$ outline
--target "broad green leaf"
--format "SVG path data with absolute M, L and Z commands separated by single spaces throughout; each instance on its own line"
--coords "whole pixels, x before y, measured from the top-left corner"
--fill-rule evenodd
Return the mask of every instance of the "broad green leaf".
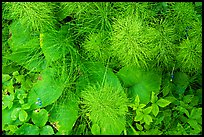
M 175 73 L 174 77 L 175 89 L 177 94 L 183 94 L 188 86 L 189 84 L 189 77 L 186 73 L 180 72 L 176 72 L 178 73 Z
M 142 112 L 138 112 L 138 114 L 137 112 L 134 120 L 137 121 L 141 121 L 143 119 L 144 115 Z
M 54 133 L 54 131 L 52 127 L 48 125 L 44 126 L 40 131 L 40 135 L 53 135 Z
M 137 130 L 138 128 L 141 132 L 143 130 L 143 126 L 139 125 L 141 124 L 136 123 Z
M 125 87 L 129 87 L 134 85 L 139 82 L 139 81 L 141 78 L 143 74 L 143 72 L 139 69 L 135 67 L 134 68 L 132 67 L 123 67 L 117 74 L 117 75 L 119 78 L 123 83 Z
M 16 120 L 19 116 L 19 110 L 20 112 L 21 108 L 16 108 L 12 111 L 11 115 L 11 119 L 14 120 Z
M 52 30 L 54 31 L 50 31 L 46 33 L 40 35 L 41 45 L 42 50 L 45 56 L 45 58 L 49 65 L 52 62 L 57 60 L 61 58 L 62 56 L 62 54 L 63 48 L 68 47 L 70 47 L 71 49 L 72 46 L 69 41 L 67 37 L 58 31 Z
M 170 101 L 164 99 L 160 99 L 155 103 L 161 107 L 165 107 L 171 103 Z
M 89 62 L 85 63 L 86 69 L 88 69 L 88 74 L 89 72 L 91 82 L 99 82 L 97 83 L 102 84 L 103 81 L 108 83 L 114 87 L 116 87 L 120 89 L 122 89 L 122 87 L 119 80 L 115 74 L 113 73 L 111 69 L 107 68 L 101 64 L 96 62 Z
M 101 131 L 101 135 L 116 135 L 121 134 L 121 133 L 125 128 L 125 123 L 124 125 L 125 121 L 125 118 L 123 117 L 117 117 L 117 120 L 112 118 L 107 117 L 106 116 L 104 120 L 100 122 L 101 124 L 100 123 Z
M 5 57 L 10 60 L 14 61 L 20 65 L 24 66 L 27 69 L 35 71 L 40 71 L 44 69 L 45 65 L 45 61 L 41 56 L 41 54 L 39 50 L 40 46 L 39 45 L 39 38 L 36 36 L 32 36 L 33 33 L 27 28 L 24 28 L 27 26 L 22 25 L 19 20 L 11 24 L 10 30 L 12 34 L 12 36 L 9 40 L 8 42 L 10 47 L 13 52 L 10 55 L 6 56 Z
M 31 106 L 31 109 L 35 109 L 39 108 L 44 107 L 53 103 L 59 98 L 62 93 L 64 87 L 63 83 L 60 78 L 56 78 L 55 72 L 54 68 L 46 68 L 42 73 L 42 80 L 37 81 L 36 85 L 35 83 L 34 85 L 30 92 L 28 96 L 28 102 Z
M 128 92 L 128 97 L 132 100 L 134 99 L 136 95 L 138 95 L 140 99 L 140 102 L 146 104 L 149 102 L 150 102 L 151 98 L 150 97 L 153 91 L 156 94 L 158 94 L 160 89 L 161 79 L 161 75 L 156 73 L 152 71 L 147 71 L 149 72 L 143 71 L 141 71 L 133 67 L 132 68 L 127 68 L 125 67 L 121 69 L 122 70 L 118 72 L 118 76 L 121 80 L 123 83 L 127 83 L 125 81 L 129 78 L 131 82 L 127 82 Z M 129 70 L 129 69 L 131 70 L 130 73 L 132 74 L 128 74 Z M 132 75 L 132 77 L 126 77 L 130 75 Z M 135 76 L 136 75 L 138 76 Z
M 153 71 L 147 71 L 149 72 L 144 72 L 143 77 L 142 75 L 141 80 L 140 82 L 144 84 L 146 88 L 146 90 L 148 90 L 149 92 L 153 92 L 152 91 L 156 93 L 154 94 L 158 94 L 160 90 L 161 80 L 161 74 L 158 73 Z
M 27 119 L 28 115 L 26 111 L 22 109 L 19 111 L 19 120 L 23 122 Z
M 164 86 L 162 90 L 163 96 L 164 96 L 168 95 L 171 90 L 171 86 L 169 84 L 168 86 Z
M 21 21 L 15 21 L 17 22 L 13 22 L 11 25 L 10 30 L 12 34 L 12 36 L 10 40 L 10 46 L 12 51 L 16 51 L 25 47 L 22 46 L 27 43 L 32 37 L 31 38 L 31 34 L 30 30 L 25 28 L 25 26 L 24 26 L 19 22 Z M 34 44 L 30 45 L 30 49 L 35 48 L 36 45 L 32 45 Z
M 145 114 L 149 114 L 152 110 L 152 109 L 151 105 L 150 107 L 148 107 L 144 109 L 143 110 L 144 115 Z
M 39 135 L 39 129 L 36 125 L 28 124 L 30 123 L 26 123 L 22 125 L 16 132 L 17 135 Z
M 51 108 L 49 122 L 51 123 L 55 123 L 59 126 L 57 126 L 58 130 L 61 133 L 65 134 L 69 134 L 69 133 L 72 129 L 78 117 L 78 109 L 79 111 L 78 105 L 78 101 L 79 101 L 75 94 L 70 91 L 66 91 L 69 93 L 66 98 L 62 98 L 57 104 L 56 103 L 52 109 Z
M 137 84 L 136 84 L 128 89 L 128 96 L 131 100 L 133 103 L 133 101 L 138 94 L 140 101 L 140 103 L 145 104 L 147 104 L 150 100 L 150 96 L 151 92 L 147 90 L 144 84 L 140 83 L 139 83 Z
M 100 128 L 98 124 L 93 124 L 91 130 L 92 134 L 95 135 L 100 135 Z
M 155 103 L 158 99 L 157 94 L 156 96 L 154 92 L 152 92 L 151 99 L 151 103 Z
M 44 109 L 39 109 L 41 110 L 36 110 L 32 112 L 31 119 L 34 124 L 40 127 L 43 127 L 46 123 L 48 120 L 48 112 Z
M 100 63 L 96 62 L 85 62 L 83 67 L 83 71 L 85 74 L 84 76 L 79 78 L 76 85 L 77 85 L 76 90 L 77 88 L 77 93 L 80 93 L 80 91 L 86 88 L 88 84 L 93 84 L 97 83 L 102 84 L 104 81 L 104 83 L 108 83 L 114 87 L 121 89 L 123 89 L 118 78 L 117 77 L 112 71 L 110 68 L 105 69 L 107 68 L 106 67 Z
M 10 60 L 15 62 L 20 65 L 25 67 L 26 69 L 31 70 L 37 72 L 39 72 L 43 70 L 44 68 L 45 70 L 46 63 L 40 52 L 35 54 L 33 53 L 38 51 L 40 50 L 35 50 L 37 51 L 20 51 L 14 52 L 10 55 L 5 57 L 8 58 Z M 29 45 L 34 42 L 30 42 L 30 43 L 27 44 Z
M 160 88 L 161 80 L 161 75 L 156 73 L 157 72 L 149 71 L 148 72 L 137 68 L 138 67 L 124 67 L 116 74 L 123 83 L 125 87 L 130 87 L 135 85 L 136 84 L 143 83 L 143 84 L 148 92 L 153 91 L 156 93 L 158 93 Z
M 159 112 L 159 108 L 157 104 L 152 104 L 152 112 L 155 117 L 157 116 Z
M 144 115 L 144 121 L 147 125 L 151 125 L 150 124 L 152 121 L 152 117 L 149 115 Z

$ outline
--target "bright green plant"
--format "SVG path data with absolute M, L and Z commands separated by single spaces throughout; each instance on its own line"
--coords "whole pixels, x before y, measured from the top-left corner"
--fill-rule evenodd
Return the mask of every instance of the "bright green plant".
M 5 3 L 5 7 L 9 12 L 7 13 L 9 17 L 15 20 L 21 19 L 20 20 L 21 24 L 26 25 L 26 28 L 30 28 L 34 30 L 40 31 L 44 31 L 53 27 L 54 27 L 55 19 L 53 15 L 51 3 L 43 3 L 39 2 L 23 3 L 15 2 L 17 3 L 11 3 L 7 2 L 9 3 Z
M 83 46 L 85 50 L 85 53 L 88 54 L 88 58 L 91 58 L 93 60 L 99 61 L 105 64 L 109 58 L 110 56 L 108 50 L 110 47 L 109 43 L 106 41 L 108 41 L 107 38 L 109 37 L 105 36 L 108 34 L 106 33 L 100 33 L 98 34 L 94 33 L 90 35 L 85 41 Z
M 83 98 L 82 104 L 84 104 L 85 113 L 86 113 L 93 124 L 91 129 L 92 129 L 93 134 L 97 133 L 100 134 L 121 134 L 125 127 L 125 115 L 127 111 L 127 107 L 126 102 L 127 104 L 127 99 L 125 93 L 119 89 L 114 88 L 109 85 L 106 83 L 103 85 L 91 85 L 87 87 L 83 92 L 82 90 L 82 100 Z
M 152 112 L 155 117 L 158 115 L 159 111 L 159 107 L 165 107 L 171 103 L 170 101 L 163 99 L 159 99 L 158 101 L 158 97 L 154 95 L 156 94 L 153 92 L 152 93 L 151 99 L 152 107 Z
M 114 135 L 202 135 L 202 63 L 201 59 L 202 55 L 201 47 L 202 43 L 202 2 L 92 2 L 55 2 L 51 3 L 37 2 L 2 2 L 2 127 L 2 133 L 8 135 Z
M 138 17 L 135 15 L 129 15 L 129 16 L 117 20 L 117 21 L 113 26 L 113 32 L 111 42 L 112 40 L 112 45 L 111 49 L 113 50 L 113 55 L 114 55 L 119 58 L 119 59 L 123 65 L 131 65 L 135 64 L 139 67 L 148 67 L 148 62 L 152 56 L 150 48 L 155 46 L 154 43 L 159 37 L 159 32 L 155 29 L 144 25 L 142 20 Z

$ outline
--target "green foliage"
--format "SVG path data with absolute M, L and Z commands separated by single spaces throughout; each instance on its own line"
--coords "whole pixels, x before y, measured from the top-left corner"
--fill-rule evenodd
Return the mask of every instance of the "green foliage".
M 2 2 L 2 133 L 8 135 L 198 135 L 202 134 L 202 50 L 202 2 L 196 2 L 81 2 L 29 2 Z
M 117 74 L 118 76 L 124 84 L 125 87 L 128 87 L 128 96 L 134 100 L 134 99 L 138 94 L 140 98 L 142 103 L 147 104 L 150 100 L 151 91 L 158 93 L 160 89 L 161 80 L 161 76 L 160 74 L 153 71 L 145 71 L 136 67 L 123 67 Z
M 113 26 L 113 33 L 111 41 L 112 41 L 112 45 L 111 49 L 113 50 L 113 54 L 117 57 L 118 57 L 122 64 L 125 65 L 129 65 L 134 64 L 138 66 L 139 67 L 147 67 L 147 63 L 148 61 L 152 56 L 150 48 L 155 46 L 154 45 L 155 41 L 159 38 L 159 34 L 157 30 L 153 28 L 146 26 L 144 26 L 142 21 L 136 16 L 130 15 L 125 18 L 119 19 L 117 21 Z
M 46 126 L 44 126 L 40 131 L 40 135 L 53 135 L 54 133 L 54 131 L 52 127 L 48 125 Z
M 25 25 L 28 27 L 26 28 L 32 28 L 33 30 L 37 30 L 44 31 L 53 27 L 55 22 L 55 19 L 53 15 L 51 3 L 33 2 L 29 3 L 23 2 L 16 2 L 14 3 L 5 3 L 5 8 L 10 11 L 7 13 L 9 17 L 15 20 L 21 19 L 20 20 L 20 22 Z
M 33 123 L 38 126 L 41 127 L 45 125 L 48 120 L 48 112 L 44 109 L 39 109 L 41 110 L 36 110 L 32 112 L 31 118 Z
M 107 38 L 106 33 L 102 33 L 96 34 L 94 33 L 90 35 L 84 43 L 83 48 L 84 46 L 85 52 L 87 55 L 88 53 L 88 58 L 90 58 L 94 60 L 101 61 L 99 62 L 105 63 L 109 58 L 110 57 L 109 52 L 107 52 L 110 46 L 108 42 L 107 43 Z
M 12 61 L 16 62 L 21 65 L 22 65 L 27 69 L 37 71 L 41 71 L 45 66 L 45 60 L 42 58 L 40 50 L 39 41 L 38 37 L 34 35 L 30 29 L 26 29 L 26 26 L 22 25 L 20 21 L 17 21 L 13 23 L 12 24 L 10 28 L 10 29 L 12 36 L 8 41 L 10 47 L 12 51 L 12 53 L 11 54 L 6 56 L 6 58 Z
M 88 113 L 89 117 L 89 118 L 93 124 L 97 124 L 100 128 L 100 134 L 120 134 L 125 127 L 125 114 L 127 111 L 127 107 L 126 102 L 127 104 L 127 99 L 125 94 L 124 91 L 113 87 L 107 83 L 106 82 L 103 86 L 99 85 L 92 85 L 88 86 L 85 90 L 82 91 L 82 100 L 83 98 L 82 104 L 84 104 L 85 113 Z
M 77 118 L 78 118 L 78 97 L 74 96 L 76 95 L 74 94 L 69 91 L 69 93 L 66 98 L 66 99 L 60 101 L 55 105 L 53 107 L 50 112 L 50 117 L 49 121 L 52 125 L 56 125 L 54 126 L 60 133 L 61 134 L 69 134 L 69 133 L 73 127 L 75 123 Z
M 16 132 L 17 135 L 38 135 L 39 133 L 39 128 L 35 125 L 33 125 L 31 124 L 26 123 L 22 125 Z
M 41 76 L 41 80 L 37 81 L 33 86 L 28 97 L 28 103 L 33 106 L 30 107 L 33 109 L 44 107 L 48 105 L 53 103 L 59 98 L 63 91 L 63 85 L 62 81 L 58 78 L 56 78 L 56 75 L 54 69 L 50 68 L 46 68 L 48 69 L 43 70 Z M 41 103 L 39 102 L 40 100 L 41 102 Z

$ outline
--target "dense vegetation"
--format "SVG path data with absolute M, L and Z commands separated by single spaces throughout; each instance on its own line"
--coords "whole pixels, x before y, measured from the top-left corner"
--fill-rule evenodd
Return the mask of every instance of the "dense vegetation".
M 2 2 L 2 128 L 3 134 L 18 135 L 60 135 L 64 134 L 79 135 L 101 134 L 136 135 L 195 135 L 202 134 L 202 10 L 202 2 L 196 2 L 96 2 L 9 2 Z

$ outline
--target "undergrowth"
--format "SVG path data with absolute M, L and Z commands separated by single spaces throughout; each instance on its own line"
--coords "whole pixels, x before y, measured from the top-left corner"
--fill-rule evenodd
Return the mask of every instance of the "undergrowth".
M 10 135 L 131 135 L 202 135 L 202 20 L 202 2 L 196 2 L 2 2 L 2 128 L 3 134 Z

